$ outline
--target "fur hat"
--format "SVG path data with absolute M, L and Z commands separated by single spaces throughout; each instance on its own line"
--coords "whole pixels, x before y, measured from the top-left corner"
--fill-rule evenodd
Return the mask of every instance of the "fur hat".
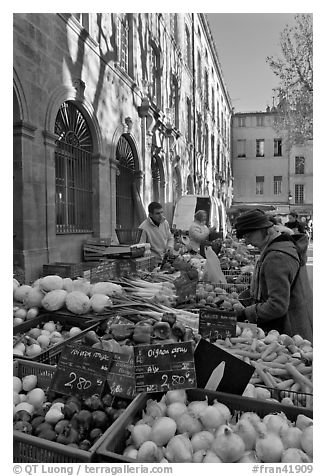
M 242 238 L 244 234 L 253 231 L 260 229 L 268 228 L 274 225 L 269 220 L 267 216 L 261 209 L 256 209 L 245 212 L 238 216 L 235 223 L 236 232 L 237 238 Z

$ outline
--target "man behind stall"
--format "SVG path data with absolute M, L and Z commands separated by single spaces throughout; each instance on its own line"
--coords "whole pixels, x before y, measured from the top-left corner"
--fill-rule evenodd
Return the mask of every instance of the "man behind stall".
M 168 221 L 165 219 L 162 205 L 157 202 L 151 202 L 148 207 L 148 217 L 139 226 L 143 231 L 140 241 L 142 243 L 146 242 L 150 244 L 152 255 L 156 258 L 157 264 L 161 263 L 166 252 L 173 252 L 174 245 L 174 241 Z

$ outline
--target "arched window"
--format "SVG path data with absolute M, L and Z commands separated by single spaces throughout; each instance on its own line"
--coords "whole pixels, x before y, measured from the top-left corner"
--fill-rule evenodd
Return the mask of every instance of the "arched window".
M 117 24 L 117 36 L 118 58 L 120 67 L 127 73 L 132 77 L 132 65 L 133 61 L 132 54 L 132 31 L 130 17 L 128 13 L 118 15 Z
M 150 51 L 151 55 L 150 59 L 151 65 L 151 97 L 154 103 L 159 107 L 161 107 L 161 78 L 160 59 L 160 55 L 156 47 L 152 45 Z
M 190 67 L 191 69 L 191 61 L 192 63 L 191 56 L 191 42 L 189 29 L 187 25 L 185 27 L 185 51 L 186 63 L 189 69 Z
M 205 91 L 204 92 L 204 103 L 206 108 L 209 108 L 209 87 L 208 74 L 207 69 L 205 69 L 204 84 Z
M 118 162 L 118 168 L 119 172 L 116 179 L 116 223 L 118 227 L 127 228 L 131 228 L 134 226 L 135 216 L 135 200 L 133 188 L 134 176 L 137 166 L 138 161 L 135 149 L 131 140 L 128 136 L 123 134 L 118 140 L 116 152 L 116 158 Z
M 202 79 L 202 69 L 201 54 L 199 50 L 197 52 L 197 86 L 200 90 L 201 87 Z
M 153 201 L 155 201 L 159 202 L 164 200 L 164 172 L 161 160 L 159 156 L 152 156 L 151 167 L 152 176 L 153 196 Z
M 91 134 L 85 119 L 82 114 L 72 102 L 64 102 L 60 108 L 55 121 L 55 134 L 60 138 L 56 141 L 55 162 L 56 198 L 56 229 L 57 233 L 71 233 L 92 232 L 92 155 L 93 147 Z

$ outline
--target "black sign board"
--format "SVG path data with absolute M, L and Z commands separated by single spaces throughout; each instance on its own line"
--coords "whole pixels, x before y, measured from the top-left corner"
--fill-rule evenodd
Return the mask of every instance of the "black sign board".
M 107 376 L 112 364 L 113 357 L 111 352 L 93 348 L 88 346 L 68 344 L 63 349 L 55 372 L 51 381 L 50 389 L 57 392 L 68 395 L 75 394 L 79 394 L 86 397 L 96 394 L 101 395 L 106 381 Z
M 107 379 L 109 385 L 110 391 L 113 395 L 117 395 L 121 397 L 126 398 L 132 399 L 135 395 L 135 377 L 134 360 L 133 355 L 130 355 L 118 353 L 112 353 L 113 359 L 112 365 L 108 374 Z
M 137 392 L 157 392 L 185 388 L 196 388 L 196 378 L 193 347 L 191 341 L 187 342 L 166 344 L 145 345 L 135 346 L 134 351 L 136 391 Z
M 236 316 L 227 312 L 223 313 L 222 311 L 206 310 L 201 309 L 199 315 L 199 333 L 203 338 L 211 340 L 223 339 L 227 337 L 232 337 L 236 335 L 236 327 L 237 321 Z
M 197 383 L 197 388 L 205 388 L 208 382 L 213 383 L 211 378 L 216 372 L 216 379 L 217 385 L 214 390 L 229 393 L 241 395 L 249 382 L 255 370 L 255 368 L 217 346 L 209 342 L 204 339 L 200 339 L 194 354 Z M 222 379 L 219 370 L 223 370 Z

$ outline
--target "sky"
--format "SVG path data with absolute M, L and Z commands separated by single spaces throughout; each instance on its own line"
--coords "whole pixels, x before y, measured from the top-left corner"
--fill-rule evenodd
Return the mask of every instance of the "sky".
M 272 106 L 273 89 L 278 83 L 278 79 L 266 62 L 266 56 L 281 56 L 280 39 L 280 34 L 287 24 L 294 25 L 294 13 L 213 13 L 208 15 L 208 20 L 215 42 L 217 51 L 221 65 L 223 75 L 235 112 L 264 111 L 268 105 Z

